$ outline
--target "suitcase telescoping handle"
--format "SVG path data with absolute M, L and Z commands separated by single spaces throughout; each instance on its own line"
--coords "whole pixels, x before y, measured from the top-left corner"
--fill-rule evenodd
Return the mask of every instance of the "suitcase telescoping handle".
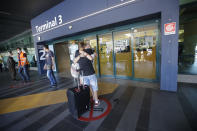
M 79 92 L 80 92 L 80 74 L 77 79 L 77 84 L 78 88 L 74 91 Z M 79 70 L 81 71 L 82 83 L 83 89 L 85 89 L 84 84 L 83 71 L 84 70 Z
M 83 70 L 81 70 L 82 83 L 83 89 L 85 89 L 84 82 L 84 77 Z

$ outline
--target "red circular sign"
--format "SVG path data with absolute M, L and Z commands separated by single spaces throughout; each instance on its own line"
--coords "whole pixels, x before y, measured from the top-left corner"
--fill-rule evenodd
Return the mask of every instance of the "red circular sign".
M 176 26 L 176 22 L 171 22 L 173 23 L 168 23 L 164 25 L 165 31 L 165 35 L 174 34 L 175 34 Z
M 81 116 L 79 119 L 79 120 L 88 122 L 91 121 L 97 120 L 102 118 L 107 115 L 108 115 L 112 107 L 110 102 L 106 99 L 105 98 L 101 98 L 99 99 L 103 101 L 107 104 L 107 108 L 104 113 L 100 114 L 99 116 L 93 117 L 93 104 L 91 104 L 91 109 L 89 115 L 89 117 L 85 117 Z
M 176 31 L 175 30 L 175 25 L 173 24 L 167 24 L 165 30 L 166 28 L 166 32 Z

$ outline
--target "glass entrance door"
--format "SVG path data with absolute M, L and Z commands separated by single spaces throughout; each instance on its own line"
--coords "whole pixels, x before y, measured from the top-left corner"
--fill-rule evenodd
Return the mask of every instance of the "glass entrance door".
M 136 28 L 132 28 L 132 36 L 134 55 L 133 61 L 134 65 L 134 77 L 136 78 L 155 79 L 156 79 L 156 50 L 157 44 L 156 46 L 157 41 L 158 29 L 158 25 L 156 24 L 152 24 L 154 25 L 149 25 Z
M 131 43 L 131 31 L 129 30 L 125 30 L 123 31 L 115 32 L 113 33 L 114 43 L 114 49 L 116 65 L 116 75 L 118 76 L 122 76 L 131 77 L 132 75 L 132 60 Z
M 112 33 L 108 33 L 106 34 L 100 35 L 98 36 L 99 44 L 99 51 L 100 67 L 100 74 L 103 75 L 114 75 L 113 70 L 113 46 L 112 37 Z

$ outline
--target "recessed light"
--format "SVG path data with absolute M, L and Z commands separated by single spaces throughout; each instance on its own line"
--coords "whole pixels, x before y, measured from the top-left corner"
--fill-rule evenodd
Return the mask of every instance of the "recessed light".
M 71 30 L 72 28 L 72 26 L 67 27 Z
M 37 36 L 37 40 L 40 41 L 41 39 L 41 37 L 39 36 Z

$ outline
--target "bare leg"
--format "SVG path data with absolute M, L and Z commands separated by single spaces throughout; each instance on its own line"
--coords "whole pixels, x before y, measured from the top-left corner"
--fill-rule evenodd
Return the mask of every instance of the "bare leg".
M 93 90 L 90 85 L 90 90 L 93 98 L 93 102 L 95 99 Z
M 94 91 L 95 102 L 94 100 L 94 102 L 95 106 L 99 106 L 100 104 L 97 93 L 97 91 Z
M 98 98 L 97 91 L 94 91 L 94 100 L 97 101 L 98 101 Z

